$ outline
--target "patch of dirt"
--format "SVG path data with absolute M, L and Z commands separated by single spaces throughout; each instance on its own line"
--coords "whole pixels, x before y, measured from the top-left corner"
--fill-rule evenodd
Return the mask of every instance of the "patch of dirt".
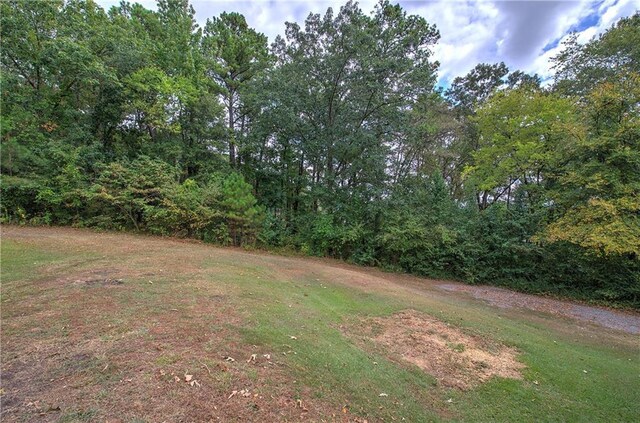
M 632 334 L 640 334 L 640 314 L 629 312 L 621 312 L 604 308 L 584 305 L 571 302 L 511 291 L 503 288 L 483 286 L 475 286 L 451 283 L 437 285 L 441 289 L 451 292 L 464 292 L 476 298 L 484 300 L 495 306 L 502 308 L 512 308 L 516 307 L 536 311 L 569 317 L 580 321 L 593 323 L 598 325 Z
M 103 279 L 101 278 L 97 278 L 99 279 L 80 280 L 79 283 L 82 283 L 88 286 L 98 286 L 121 285 L 124 283 L 123 279 L 117 279 L 107 278 Z
M 463 390 L 469 389 L 494 377 L 521 379 L 521 371 L 525 366 L 516 359 L 518 352 L 514 349 L 496 343 L 492 343 L 485 338 L 469 335 L 458 329 L 432 317 L 413 310 L 407 310 L 387 317 L 371 319 L 363 323 L 372 341 L 384 350 L 391 358 L 400 357 L 405 361 L 415 365 L 434 377 L 442 385 Z
M 68 273 L 64 276 L 60 276 L 50 279 L 46 278 L 42 279 L 42 282 L 53 284 L 58 284 L 93 287 L 100 286 L 112 286 L 123 285 L 125 281 L 123 274 L 124 269 L 108 268 L 104 268 L 87 271 L 77 271 L 72 273 Z M 50 274 L 58 275 L 69 269 L 65 269 L 61 271 L 54 266 L 50 266 L 45 273 Z M 138 275 L 129 275 L 133 277 Z

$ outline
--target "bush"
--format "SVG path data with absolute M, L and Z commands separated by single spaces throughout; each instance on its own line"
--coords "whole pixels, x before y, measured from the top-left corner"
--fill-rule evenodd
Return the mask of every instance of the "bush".
M 223 216 L 219 204 L 219 191 L 215 185 L 209 185 L 201 188 L 194 180 L 188 179 L 181 184 L 173 183 L 161 188 L 162 198 L 158 205 L 146 207 L 144 214 L 145 225 L 151 233 L 205 239 L 205 233 L 209 241 L 216 241 L 224 243 L 224 239 L 216 238 L 211 236 L 222 223 Z
M 0 195 L 1 201 L 0 208 L 0 212 L 3 222 L 10 222 L 23 224 L 27 222 L 28 218 L 35 216 L 39 213 L 41 207 L 38 200 L 38 194 L 43 188 L 41 184 L 36 180 L 26 179 L 2 175 L 0 178 Z
M 247 184 L 242 176 L 236 173 L 232 173 L 223 180 L 221 191 L 221 201 L 220 205 L 223 211 L 225 219 L 229 229 L 229 236 L 233 245 L 254 244 L 258 236 L 260 225 L 263 219 L 264 214 L 264 210 L 257 205 L 257 199 L 253 196 L 251 185 Z

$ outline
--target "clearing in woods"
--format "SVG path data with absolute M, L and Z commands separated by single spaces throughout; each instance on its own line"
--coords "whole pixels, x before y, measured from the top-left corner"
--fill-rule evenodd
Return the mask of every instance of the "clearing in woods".
M 2 331 L 1 396 L 3 421 L 203 422 L 208 421 L 586 421 L 634 421 L 640 414 L 639 314 L 615 311 L 489 288 L 396 275 L 328 260 L 282 257 L 171 239 L 60 228 L 2 227 Z

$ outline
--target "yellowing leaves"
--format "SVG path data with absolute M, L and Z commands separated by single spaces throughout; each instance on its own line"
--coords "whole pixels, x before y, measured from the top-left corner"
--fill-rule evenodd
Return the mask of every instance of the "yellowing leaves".
M 560 140 L 565 137 L 564 128 L 571 125 L 575 115 L 573 104 L 568 100 L 543 91 L 523 88 L 495 93 L 479 111 L 475 119 L 481 136 L 479 148 L 474 154 L 474 165 L 465 169 L 465 177 L 481 191 L 501 190 L 517 181 L 527 183 L 532 181 L 539 182 L 541 172 L 547 169 L 553 160 L 556 145 L 561 144 Z
M 546 233 L 547 239 L 551 241 L 568 241 L 605 254 L 627 254 L 634 253 L 640 257 L 640 204 L 640 199 L 630 199 L 626 198 L 615 200 L 607 200 L 594 198 L 588 201 L 586 205 L 580 206 L 571 210 L 559 219 L 548 226 Z

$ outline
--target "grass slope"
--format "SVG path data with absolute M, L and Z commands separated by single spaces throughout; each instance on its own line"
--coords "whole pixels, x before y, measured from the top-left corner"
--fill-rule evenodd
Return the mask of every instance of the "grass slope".
M 2 245 L 2 421 L 210 421 L 448 421 L 634 421 L 640 414 L 638 338 L 540 313 L 494 308 L 460 294 L 442 292 L 425 279 L 417 285 L 406 278 L 328 262 L 262 255 L 164 239 L 73 230 L 4 227 Z M 495 379 L 466 391 L 441 386 L 436 379 L 372 343 L 358 344 L 348 333 L 366 318 L 389 315 L 410 308 L 424 312 L 465 331 L 517 348 L 526 367 L 522 380 Z M 185 382 L 188 373 L 200 386 Z

